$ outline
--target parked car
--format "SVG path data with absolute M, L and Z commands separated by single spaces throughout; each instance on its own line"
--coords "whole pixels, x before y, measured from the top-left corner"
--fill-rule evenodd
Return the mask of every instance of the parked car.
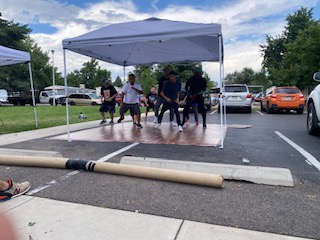
M 320 134 L 320 84 L 318 84 L 309 95 L 306 103 L 307 107 L 307 125 L 308 133 L 311 135 L 316 135 Z M 314 80 L 320 82 L 320 72 L 318 72 L 313 75 Z
M 225 105 L 227 110 L 228 109 L 242 109 L 246 111 L 247 113 L 251 113 L 252 111 L 252 105 L 251 107 L 252 101 L 252 96 L 249 91 L 248 86 L 245 84 L 227 84 L 224 89 L 223 98 L 222 104 L 226 104 Z M 220 103 L 218 107 L 218 111 L 220 114 Z M 222 105 L 223 108 L 225 107 Z
M 262 99 L 261 104 L 261 111 L 267 111 L 267 113 L 272 113 L 277 110 L 279 111 L 281 110 L 285 110 L 288 112 L 291 110 L 295 110 L 298 114 L 302 114 L 304 110 L 305 101 L 304 96 L 300 90 L 296 87 L 292 86 L 284 86 L 282 87 L 272 87 L 267 89 L 265 95 Z
M 68 96 L 68 103 L 71 105 L 101 105 L 102 103 L 99 96 L 94 93 L 73 93 Z
M 66 101 L 66 96 L 64 95 L 60 95 L 54 91 L 41 91 L 39 95 L 39 102 L 42 103 L 49 103 L 51 105 L 59 105 L 57 104 L 65 105 Z

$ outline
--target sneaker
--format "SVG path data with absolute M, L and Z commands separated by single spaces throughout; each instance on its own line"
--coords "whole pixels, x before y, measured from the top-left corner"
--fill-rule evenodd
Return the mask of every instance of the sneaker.
M 206 123 L 204 123 L 203 126 L 203 128 L 206 128 Z
M 111 121 L 110 120 L 109 125 L 113 125 L 114 123 L 115 122 Z
M 177 126 L 177 124 L 175 122 L 171 121 L 170 124 L 172 126 Z
M 21 195 L 27 192 L 30 188 L 30 183 L 28 182 L 15 183 L 10 179 L 8 179 L 9 188 L 8 189 L 4 191 L 0 191 L 0 202 L 3 201 L 9 200 L 10 199 Z
M 138 124 L 137 122 L 136 127 L 142 129 L 143 127 L 139 122 Z
M 99 123 L 102 124 L 106 123 L 106 120 L 104 119 Z
M 125 117 L 120 117 L 117 122 L 120 123 L 121 123 L 121 122 L 124 118 Z
M 133 122 L 134 125 L 138 125 L 138 123 L 137 122 Z
M 181 125 L 179 125 L 178 129 L 179 127 L 179 132 L 183 132 L 183 129 Z
M 156 123 L 158 122 L 158 117 L 155 117 L 153 122 Z
M 154 128 L 160 129 L 161 125 L 162 124 L 156 123 L 158 124 L 155 124 Z

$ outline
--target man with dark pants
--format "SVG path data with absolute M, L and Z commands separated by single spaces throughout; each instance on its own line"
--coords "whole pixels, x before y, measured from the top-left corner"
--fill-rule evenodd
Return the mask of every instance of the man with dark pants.
M 203 122 L 203 128 L 206 128 L 206 110 L 204 104 L 204 99 L 203 94 L 206 90 L 207 86 L 206 81 L 202 76 L 202 72 L 201 68 L 196 68 L 195 72 L 193 76 L 189 78 L 185 86 L 185 89 L 187 93 L 187 98 L 185 107 L 183 112 L 183 116 L 182 127 L 187 120 L 192 103 L 197 103 L 198 105 L 198 109 L 202 116 Z
M 124 118 L 124 113 L 128 111 L 128 110 L 132 111 L 134 121 L 136 120 L 137 124 L 136 125 L 137 128 L 143 128 L 141 124 L 140 123 L 140 119 L 141 115 L 138 96 L 139 95 L 143 93 L 142 87 L 137 83 L 135 81 L 135 75 L 130 73 L 129 78 L 129 83 L 127 83 L 123 86 L 122 91 L 122 96 L 121 94 L 122 100 L 120 106 L 120 118 L 118 119 L 118 123 L 120 123 Z
M 181 124 L 180 116 L 179 113 L 178 108 L 179 98 L 180 94 L 181 84 L 176 78 L 176 74 L 174 71 L 170 71 L 169 76 L 169 81 L 167 81 L 164 85 L 162 90 L 160 93 L 163 98 L 165 101 L 162 108 L 158 118 L 158 122 L 155 126 L 155 128 L 160 128 L 162 119 L 165 111 L 169 109 L 173 108 L 176 118 L 180 133 L 181 132 L 183 131 Z
M 110 116 L 110 120 L 109 124 L 114 124 L 113 119 L 115 111 L 115 106 L 116 104 L 115 99 L 117 95 L 117 92 L 115 88 L 110 84 L 110 80 L 105 80 L 100 92 L 100 97 L 102 104 L 100 108 L 100 112 L 102 119 L 100 123 L 101 124 L 102 124 L 106 123 L 105 112 L 109 112 Z
M 158 122 L 158 118 L 159 112 L 160 107 L 165 101 L 161 95 L 161 92 L 166 81 L 169 81 L 169 72 L 171 71 L 169 67 L 167 65 L 163 70 L 164 76 L 161 77 L 158 81 L 158 97 L 154 107 L 155 117 L 154 122 L 156 123 Z M 169 117 L 170 121 L 170 125 L 175 126 L 175 124 L 173 120 L 174 116 L 173 109 L 170 109 L 170 113 Z

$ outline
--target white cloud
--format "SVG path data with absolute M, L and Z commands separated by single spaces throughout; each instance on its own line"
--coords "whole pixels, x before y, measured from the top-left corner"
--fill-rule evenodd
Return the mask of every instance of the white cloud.
M 224 50 L 225 54 L 224 71 L 228 73 L 248 67 L 259 70 L 261 66 L 261 58 L 258 46 L 265 43 L 266 34 L 274 36 L 281 33 L 284 29 L 285 22 L 284 18 L 303 6 L 310 8 L 317 4 L 318 0 L 309 0 L 306 4 L 306 0 L 271 0 L 267 1 L 261 0 L 248 0 L 226 1 L 223 6 L 207 6 L 196 7 L 180 5 L 170 5 L 159 11 L 157 5 L 160 0 L 153 0 L 150 4 L 153 14 L 146 12 L 139 12 L 133 1 L 129 0 L 122 0 L 118 1 L 106 0 L 99 3 L 89 4 L 81 8 L 77 6 L 59 3 L 53 0 L 12 0 L 8 1 L 0 0 L 0 6 L 3 18 L 24 24 L 48 24 L 57 30 L 51 34 L 39 33 L 31 35 L 42 49 L 44 51 L 55 50 L 55 66 L 59 68 L 59 71 L 63 72 L 63 61 L 62 40 L 68 38 L 77 36 L 109 24 L 144 19 L 152 16 L 166 19 L 182 21 L 209 23 L 213 22 L 222 24 L 222 29 L 225 43 Z M 83 63 L 90 59 L 68 51 L 67 58 L 68 71 L 81 68 Z M 219 65 L 215 63 L 204 63 L 204 69 L 214 81 L 219 75 Z M 114 79 L 118 76 L 123 77 L 123 68 L 118 66 L 105 63 L 99 64 L 111 71 Z

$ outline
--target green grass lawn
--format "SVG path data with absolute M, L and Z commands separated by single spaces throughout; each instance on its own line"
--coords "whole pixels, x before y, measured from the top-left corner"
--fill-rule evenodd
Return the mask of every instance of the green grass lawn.
M 32 106 L 0 106 L 0 134 L 4 134 L 24 131 L 37 129 L 35 125 L 34 112 Z M 38 123 L 38 128 L 45 128 L 62 125 L 66 125 L 66 106 L 37 106 L 36 108 Z M 69 124 L 102 119 L 99 111 L 99 106 L 69 106 Z M 81 111 L 88 119 L 81 120 L 78 118 Z M 116 107 L 115 117 L 119 116 L 119 107 Z M 146 109 L 142 106 L 141 111 L 143 111 Z M 109 118 L 109 114 L 107 112 L 106 117 Z

